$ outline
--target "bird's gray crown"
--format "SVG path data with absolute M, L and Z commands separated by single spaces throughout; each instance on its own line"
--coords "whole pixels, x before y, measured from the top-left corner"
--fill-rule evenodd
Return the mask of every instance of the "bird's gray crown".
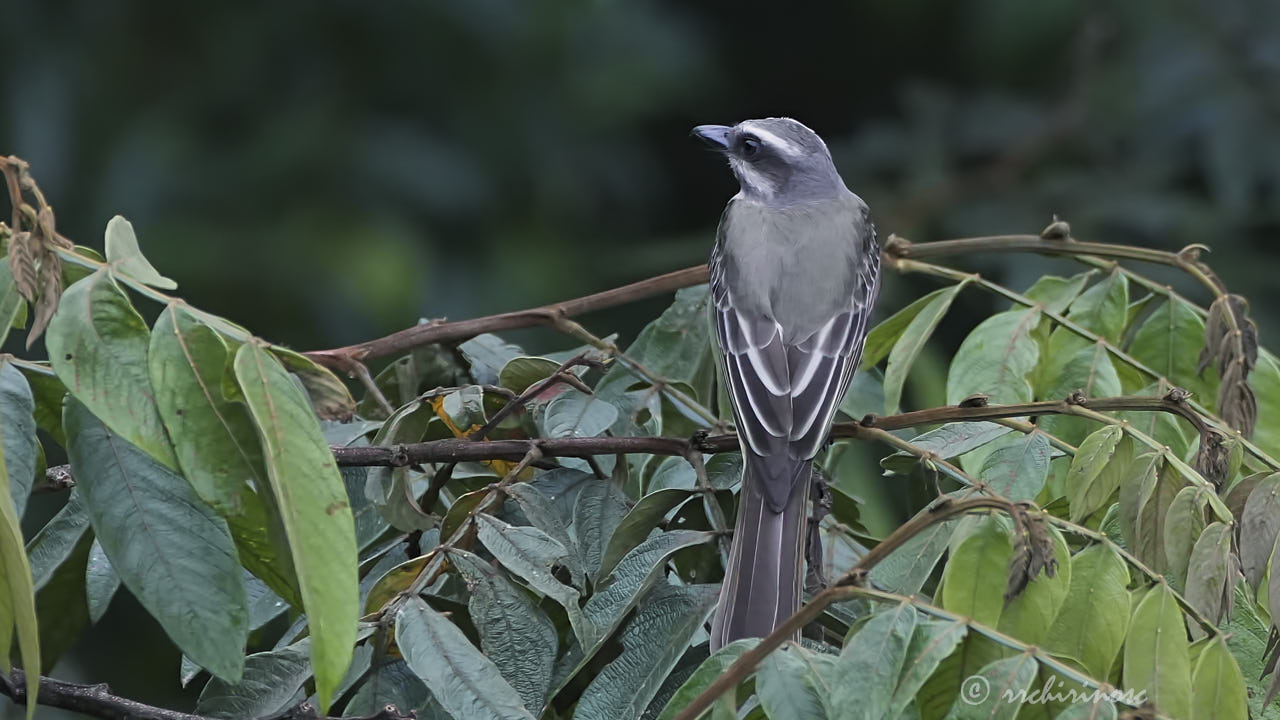
M 798 121 L 788 118 L 766 118 L 743 121 L 733 126 L 704 125 L 694 128 L 693 134 L 726 156 L 741 188 L 740 198 L 771 205 L 786 205 L 830 198 L 848 191 L 835 168 L 826 144 L 815 132 Z

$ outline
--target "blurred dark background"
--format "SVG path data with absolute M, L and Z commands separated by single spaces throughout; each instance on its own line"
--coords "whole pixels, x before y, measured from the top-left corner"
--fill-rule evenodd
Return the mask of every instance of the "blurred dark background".
M 687 138 L 691 126 L 785 113 L 807 123 L 827 139 L 849 186 L 870 202 L 881 229 L 919 240 L 1040 230 L 1055 212 L 1071 222 L 1077 238 L 1177 248 L 1192 242 L 1213 246 L 1210 261 L 1230 287 L 1251 297 L 1267 343 L 1280 287 L 1272 280 L 1280 209 L 1280 4 L 1258 0 L 1134 0 L 1124 3 L 1071 0 L 870 0 L 854 3 L 638 0 L 457 0 L 437 2 L 201 3 L 5 0 L 0 48 L 0 152 L 24 157 L 58 212 L 59 230 L 79 243 L 99 247 L 106 222 L 116 212 L 131 218 L 146 252 L 189 301 L 299 350 L 334 346 L 394 331 L 423 317 L 466 317 L 558 300 L 704 261 L 723 202 L 736 190 L 724 164 Z M 108 682 L 126 694 L 180 705 L 155 678 L 177 678 L 177 656 L 155 642 L 156 626 L 117 600 L 117 606 L 57 674 Z M 1020 287 L 1048 268 L 1075 273 L 1072 264 L 1023 256 L 967 258 L 965 264 Z M 660 300 L 586 319 L 593 331 L 630 336 L 665 303 Z M 932 283 L 890 276 L 881 310 L 895 309 Z M 968 293 L 969 310 L 989 310 L 990 300 Z

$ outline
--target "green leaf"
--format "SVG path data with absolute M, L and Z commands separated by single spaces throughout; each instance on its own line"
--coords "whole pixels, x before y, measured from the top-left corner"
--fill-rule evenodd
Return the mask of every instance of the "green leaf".
M 1273 473 L 1260 480 L 1255 488 L 1247 497 L 1243 511 L 1240 515 L 1240 558 L 1243 572 L 1251 587 L 1258 588 L 1270 562 L 1273 548 L 1280 533 L 1280 473 Z
M 518 346 L 508 343 L 497 336 L 489 333 L 484 333 L 462 343 L 457 347 L 469 364 L 474 382 L 481 384 L 496 384 L 499 379 L 499 372 L 510 360 L 525 354 Z
M 0 616 L 6 652 L 0 654 L 0 669 L 9 670 L 8 648 L 12 637 L 10 627 L 16 627 L 22 664 L 26 671 L 26 690 L 28 699 L 37 697 L 40 683 L 41 656 L 32 572 L 24 546 L 22 530 L 16 507 L 11 497 L 11 484 L 22 480 L 9 478 L 10 469 L 22 473 L 25 462 L 23 458 L 7 459 L 12 447 L 19 452 L 24 444 L 22 434 L 35 432 L 33 420 L 26 430 L 22 422 L 15 425 L 0 424 L 0 559 L 4 589 L 8 594 L 0 602 L 4 615 Z M 9 364 L 0 359 L 0 403 L 7 405 L 17 400 L 26 384 L 20 375 L 15 379 Z M 27 719 L 34 718 L 36 703 L 30 701 L 27 705 Z M 9 410 L 0 408 L 0 421 L 9 414 Z M 27 483 L 35 471 L 32 467 L 27 473 Z M 15 435 L 12 443 L 9 437 L 11 431 Z
M 790 644 L 770 653 L 760 665 L 756 674 L 756 685 L 757 695 L 766 714 L 772 720 L 804 719 L 825 720 L 828 716 L 827 702 L 832 690 L 818 671 L 809 651 L 796 644 Z
M 1120 341 L 1128 320 L 1128 282 L 1126 276 L 1117 268 L 1113 268 L 1111 272 L 1084 292 L 1069 306 L 1068 315 L 1071 320 L 1116 344 Z
M 597 585 L 597 591 L 587 602 L 583 609 L 589 623 L 591 634 L 590 642 L 583 642 L 584 647 L 593 648 L 597 643 L 610 635 L 646 590 L 660 578 L 666 561 L 678 550 L 711 541 L 715 537 L 713 533 L 687 530 L 677 530 L 663 533 L 649 538 L 624 556 L 610 575 Z
M 395 631 L 396 643 L 409 667 L 421 678 L 436 699 L 455 720 L 533 720 L 533 716 L 524 705 L 520 696 L 502 676 L 497 666 L 470 643 L 460 629 L 417 596 L 408 599 L 396 614 Z
M 852 720 L 856 718 L 881 718 L 886 716 L 902 671 L 917 619 L 917 613 L 910 604 L 904 603 L 884 610 L 871 617 L 846 643 L 834 667 L 835 680 L 830 699 L 833 720 Z
M 532 588 L 560 604 L 566 611 L 575 636 L 586 645 L 590 634 L 589 624 L 583 617 L 579 604 L 579 593 L 575 588 L 561 583 L 551 572 L 567 555 L 567 551 L 562 545 L 545 533 L 533 527 L 513 526 L 485 513 L 475 516 L 476 536 L 490 553 L 509 570 L 525 580 Z
M 443 716 L 443 710 L 439 716 L 423 711 L 429 704 L 433 710 L 439 707 L 425 686 L 403 660 L 390 660 L 381 665 L 375 665 L 345 707 L 344 712 L 346 716 L 365 716 L 374 715 L 390 704 L 403 712 L 417 709 L 419 718 L 430 720 Z
M 261 449 L 252 420 L 243 404 L 228 399 L 221 393 L 229 357 L 226 343 L 216 332 L 199 322 L 177 302 L 167 305 L 158 318 L 151 334 L 148 356 L 151 383 L 155 390 L 155 402 L 173 445 L 182 472 L 200 497 L 225 516 L 239 514 L 252 487 L 266 487 Z
M 1192 694 L 1190 716 L 1191 720 L 1247 720 L 1249 713 L 1246 701 L 1247 695 L 1244 678 L 1222 635 L 1218 635 L 1202 650 L 1195 664 L 1191 679 Z
M 1249 377 L 1249 383 L 1256 395 L 1258 406 L 1258 422 L 1255 428 L 1253 441 L 1265 451 L 1273 457 L 1280 453 L 1280 363 L 1274 355 L 1264 349 L 1260 349 L 1256 367 Z
M 1102 344 L 1092 344 L 1060 327 L 1051 337 L 1047 355 L 1042 361 L 1036 385 L 1036 397 L 1047 400 L 1061 400 L 1080 390 L 1088 399 L 1120 395 L 1122 386 L 1109 352 Z M 1094 426 L 1093 421 L 1086 418 L 1058 415 L 1051 415 L 1039 419 L 1039 424 L 1043 430 L 1068 443 L 1078 445 Z M 1159 415 L 1162 413 L 1146 413 L 1146 415 Z
M 145 451 L 167 468 L 175 470 L 179 467 L 155 402 L 148 366 L 149 331 L 142 319 L 106 269 L 102 269 L 75 283 L 65 291 L 49 326 L 46 339 L 51 365 L 70 393 L 106 424 L 112 432 Z
M 903 387 L 909 373 L 919 353 L 951 306 L 952 302 L 963 286 L 962 283 L 944 289 L 939 293 L 931 294 L 932 299 L 907 325 L 901 336 L 890 351 L 884 377 L 884 413 L 891 414 L 898 410 Z
M 105 233 L 105 254 L 107 262 L 111 264 L 113 273 L 133 280 L 143 284 L 167 290 L 177 289 L 177 283 L 170 279 L 161 275 L 142 254 L 133 228 L 130 222 L 120 215 L 116 215 L 108 222 Z
M 643 713 L 669 673 L 686 650 L 692 637 L 706 621 L 717 599 L 719 588 L 714 585 L 673 586 L 660 584 L 646 593 L 637 605 L 635 614 L 618 635 L 622 653 L 602 669 L 586 688 L 572 715 L 578 720 L 635 720 Z
M 35 403 L 30 387 L 22 373 L 10 363 L 0 356 L 0 473 L 7 481 L 9 495 L 13 503 L 16 515 L 22 518 L 35 476 L 39 448 L 36 434 Z M 8 266 L 0 261 L 0 266 Z
M 543 426 L 546 436 L 554 438 L 567 437 L 596 437 L 611 427 L 618 417 L 617 407 L 594 395 L 588 395 L 576 389 L 570 388 L 556 395 L 546 406 L 543 418 Z
M 582 488 L 575 501 L 573 513 L 572 533 L 585 571 L 589 577 L 598 581 L 604 579 L 602 563 L 608 543 L 630 509 L 628 498 L 618 483 L 611 479 L 593 483 Z
M 201 692 L 195 711 L 199 714 L 231 720 L 269 716 L 295 704 L 306 696 L 302 686 L 311 675 L 311 669 L 307 657 L 308 641 L 304 641 L 278 650 L 253 654 L 244 659 L 244 671 L 239 683 L 229 683 L 216 677 L 212 678 Z
M 521 393 L 531 386 L 553 375 L 559 368 L 561 364 L 547 358 L 541 357 L 520 356 L 511 359 L 502 367 L 498 377 L 498 384 L 517 393 Z
M 1164 534 L 1164 525 L 1168 518 L 1168 510 L 1175 496 L 1186 484 L 1171 459 L 1153 472 L 1143 473 L 1134 532 L 1136 543 L 1130 550 L 1141 560 L 1157 572 L 1164 573 L 1166 560 L 1162 545 Z
M 67 404 L 65 422 L 71 442 L 67 452 L 95 534 L 124 584 L 185 654 L 220 678 L 234 682 L 240 678 L 248 632 L 247 602 L 239 562 L 225 521 L 199 499 L 182 478 L 112 432 L 77 401 Z
M 735 641 L 725 646 L 705 660 L 681 686 L 667 703 L 658 720 L 674 720 L 675 716 L 699 695 L 734 663 L 744 653 L 758 644 L 758 639 L 750 638 Z
M 1028 687 L 1036 676 L 1037 663 L 1034 657 L 1027 652 L 1013 657 L 995 661 L 985 666 L 975 675 L 966 678 L 960 689 L 960 696 L 947 716 L 956 720 L 1013 720 L 1026 699 Z
M 660 316 L 645 327 L 627 349 L 625 355 L 646 368 L 656 376 L 687 385 L 694 391 L 695 398 L 709 398 L 717 370 L 713 360 L 709 315 L 709 296 L 706 284 L 677 290 L 673 302 Z M 636 380 L 619 360 L 600 382 L 597 393 L 606 390 L 617 384 L 631 385 Z
M 900 717 L 924 684 L 937 668 L 939 664 L 957 648 L 968 632 L 968 626 L 965 622 L 923 621 L 916 625 L 906 652 L 904 666 L 891 700 L 888 718 Z
M 1135 691 L 1146 690 L 1148 698 L 1159 712 L 1170 717 L 1181 718 L 1190 716 L 1191 696 L 1191 678 L 1187 639 L 1181 612 L 1171 590 L 1164 584 L 1157 584 L 1144 597 L 1133 612 L 1124 649 L 1123 676 L 1123 688 Z
M 322 712 L 327 710 L 333 692 L 343 678 L 352 655 L 359 606 L 356 547 L 352 515 L 344 484 L 309 402 L 274 356 L 257 343 L 248 343 L 237 351 L 234 362 L 235 374 L 259 432 L 272 493 L 284 525 L 311 633 L 311 653 Z
M 1051 450 L 1048 436 L 1036 430 L 1030 433 L 1018 435 L 1008 442 L 1003 442 L 986 457 L 978 476 L 997 494 L 1012 500 L 1033 500 L 1040 491 L 1048 475 Z
M 1196 400 L 1212 410 L 1215 406 L 1218 382 L 1216 368 L 1207 368 L 1203 377 L 1197 372 L 1199 354 L 1204 344 L 1204 322 L 1188 304 L 1175 297 L 1162 304 L 1141 326 L 1134 337 L 1130 349 L 1130 354 L 1173 384 L 1191 391 Z
M 525 482 L 511 484 L 506 491 L 508 497 L 515 501 L 531 525 L 547 534 L 563 546 L 567 552 L 564 561 L 565 568 L 570 572 L 575 584 L 585 588 L 586 573 L 581 564 L 579 549 L 570 534 L 571 521 L 558 509 L 550 498 L 536 486 Z
M 943 608 L 991 627 L 997 627 L 1004 605 L 1004 596 L 1013 548 L 1013 543 L 1009 531 L 999 519 L 990 516 L 982 519 L 973 532 L 960 543 L 946 565 L 942 582 L 941 604 Z
M 871 570 L 870 577 L 876 585 L 894 593 L 910 595 L 918 593 L 931 574 L 938 561 L 946 550 L 956 525 L 956 521 L 944 521 L 933 525 L 909 539 Z M 932 512 L 930 508 L 925 508 L 922 513 Z
M 660 520 L 673 510 L 682 505 L 694 495 L 691 491 L 677 488 L 668 488 L 649 493 L 641 498 L 631 510 L 620 521 L 609 537 L 608 543 L 601 557 L 597 576 L 606 577 L 626 554 L 650 535 Z
M 272 345 L 269 350 L 283 365 L 292 374 L 300 381 L 315 412 L 320 418 L 345 422 L 351 420 L 355 412 L 356 404 L 345 383 L 329 370 L 303 355 L 287 348 Z
M 1043 304 L 1046 311 L 1062 313 L 1075 300 L 1089 279 L 1096 271 L 1087 271 L 1068 278 L 1051 275 L 1042 276 L 1022 294 L 1027 298 Z
M 26 307 L 25 302 L 18 290 L 17 286 L 13 281 L 12 271 L 9 262 L 0 262 L 0 346 L 3 346 L 9 332 L 15 326 Z
M 870 330 L 865 341 L 860 368 L 866 370 L 876 365 L 891 352 L 915 317 L 941 297 L 948 294 L 953 296 L 958 292 L 959 284 L 935 290 L 911 303 Z
M 1105 504 L 1119 485 L 1121 477 L 1118 473 L 1103 471 L 1110 465 L 1124 434 L 1120 425 L 1107 425 L 1092 433 L 1081 443 L 1072 461 L 1066 477 L 1067 495 L 1071 508 L 1070 519 L 1075 522 L 1093 513 Z
M 1106 700 L 1104 696 L 1100 694 L 1096 700 L 1089 696 L 1089 701 L 1082 701 L 1071 704 L 1056 716 L 1056 720 L 1116 720 L 1117 714 L 1114 702 Z
M 1265 659 L 1269 648 L 1270 622 L 1259 617 L 1259 612 L 1254 600 L 1254 593 L 1242 584 L 1238 584 L 1234 592 L 1235 610 L 1221 627 L 1228 647 L 1245 678 L 1250 716 L 1262 720 L 1275 720 L 1278 714 L 1276 706 L 1269 703 L 1264 707 L 1263 702 L 1268 692 L 1271 681 L 1265 670 Z
M 497 667 L 502 675 L 519 694 L 526 708 L 536 712 L 541 711 L 551 684 L 558 643 L 556 628 L 544 612 L 531 602 L 527 594 L 518 588 L 501 573 L 475 555 L 459 550 L 452 550 L 449 557 L 466 581 L 470 594 L 468 605 L 470 617 L 478 632 L 482 651 Z
M 365 497 L 371 501 L 381 516 L 392 526 L 405 532 L 428 530 L 437 524 L 438 518 L 427 513 L 419 506 L 408 467 L 375 467 L 368 470 L 364 491 Z M 372 442 L 377 446 L 391 446 L 422 441 L 435 414 L 431 405 L 424 401 L 414 401 L 400 408 L 388 418 L 378 431 Z
M 120 579 L 100 543 L 95 539 L 91 547 L 86 572 L 86 593 L 90 618 L 91 622 L 95 624 L 104 616 L 113 598 L 121 583 Z
M 1199 486 L 1187 486 L 1178 492 L 1169 506 L 1163 531 L 1164 553 L 1168 563 L 1167 570 L 1177 582 L 1178 587 L 1185 587 L 1187 582 L 1187 571 L 1195 542 L 1201 535 L 1206 527 L 1205 512 L 1207 489 Z M 1245 556 L 1245 548 L 1241 547 L 1241 554 Z M 1265 563 L 1268 558 L 1264 558 L 1263 571 L 1265 571 Z
M 949 459 L 969 452 L 1013 431 L 1005 426 L 989 422 L 956 422 L 946 424 L 916 436 L 909 441 L 921 450 L 935 454 L 942 459 Z M 900 451 L 881 459 L 881 466 L 890 471 L 902 474 L 908 473 L 920 462 L 916 455 Z
M 90 519 L 78 489 L 73 488 L 63 506 L 36 534 L 26 546 L 26 552 L 29 559 L 34 587 L 38 590 L 44 587 L 52 578 L 59 567 L 71 557 L 90 526 Z
M 1226 608 L 1225 604 L 1235 583 L 1231 553 L 1232 531 L 1230 526 L 1221 522 L 1214 522 L 1205 528 L 1193 548 L 1188 566 L 1188 576 L 1185 595 L 1187 601 L 1211 622 L 1217 624 Z M 1192 623 L 1192 637 L 1203 637 L 1203 629 Z
M 965 339 L 953 358 L 948 374 L 946 398 L 948 404 L 957 404 L 966 397 L 978 393 L 987 395 L 990 402 L 1002 404 L 1025 402 L 1032 400 L 1032 388 L 1026 377 L 1035 369 L 1039 354 L 1039 348 L 1031 333 L 1039 322 L 1040 314 L 1036 309 L 1000 312 L 979 324 Z
M 1072 557 L 1070 564 L 1070 579 L 1068 591 L 1043 643 L 1045 648 L 1057 654 L 1076 659 L 1091 677 L 1107 678 L 1114 660 L 1124 642 L 1129 622 L 1130 603 L 1128 590 L 1129 574 L 1124 561 L 1108 545 L 1092 545 Z

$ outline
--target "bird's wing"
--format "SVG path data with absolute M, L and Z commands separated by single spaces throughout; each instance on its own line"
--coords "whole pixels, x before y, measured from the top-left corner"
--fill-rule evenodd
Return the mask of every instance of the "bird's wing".
M 801 339 L 760 308 L 735 298 L 735 284 L 761 280 L 757 278 L 732 278 L 723 236 L 717 244 L 711 258 L 710 277 L 716 326 L 738 431 L 744 447 L 767 462 L 771 459 L 787 463 L 814 458 L 826 440 L 833 415 L 860 360 L 871 308 L 878 289 L 880 260 L 873 227 L 867 222 L 846 228 L 848 241 L 861 245 L 851 256 L 857 265 L 851 274 L 852 284 L 837 297 L 823 299 L 832 305 L 824 323 Z M 784 505 L 791 482 L 769 488 L 771 504 Z

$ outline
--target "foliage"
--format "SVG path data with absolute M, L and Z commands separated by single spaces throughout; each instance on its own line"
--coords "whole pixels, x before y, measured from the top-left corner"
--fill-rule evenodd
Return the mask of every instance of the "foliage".
M 388 705 L 425 718 L 673 718 L 703 702 L 714 717 L 824 718 L 1107 717 L 1146 703 L 1168 718 L 1275 718 L 1270 608 L 1280 603 L 1280 581 L 1268 570 L 1280 530 L 1280 366 L 1258 344 L 1246 304 L 1225 291 L 1191 251 L 1173 254 L 1076 242 L 1061 222 L 1018 247 L 1071 256 L 1093 267 L 1071 277 L 1046 275 L 1023 293 L 927 260 L 929 246 L 887 241 L 887 269 L 941 278 L 948 284 L 886 319 L 873 333 L 869 361 L 842 407 L 864 422 L 842 422 L 822 463 L 835 497 L 816 527 L 823 553 L 810 558 L 834 584 L 813 596 L 803 645 L 742 641 L 708 658 L 706 624 L 717 594 L 739 464 L 723 427 L 726 412 L 715 385 L 704 286 L 690 287 L 625 350 L 560 317 L 556 326 L 588 346 L 536 356 L 491 334 L 471 337 L 449 349 L 417 348 L 365 382 L 362 402 L 312 356 L 289 351 L 170 295 L 175 286 L 146 261 L 126 220 L 109 222 L 103 258 L 58 236 L 40 198 L 33 221 L 0 227 L 7 253 L 0 293 L 10 326 L 44 338 L 49 363 L 0 355 L 0 554 L 4 556 L 0 625 L 33 683 L 122 589 L 134 595 L 184 654 L 183 680 L 204 683 L 197 714 L 262 718 L 310 700 L 329 713 L 368 717 Z M 900 528 L 879 538 L 865 531 L 847 475 L 871 470 L 839 460 L 851 437 L 886 444 L 883 482 L 928 488 Z M 945 319 L 972 327 L 948 366 L 946 408 L 897 414 L 920 350 Z M 23 547 L 17 522 L 33 485 L 50 492 L 43 457 L 65 449 L 75 482 L 63 509 Z M 1095 258 L 1106 254 L 1165 262 L 1200 280 L 1215 299 L 1209 311 L 1126 267 Z M 994 293 L 1014 303 L 985 319 L 951 317 L 952 299 L 975 290 Z M 367 357 L 344 356 L 358 378 Z

